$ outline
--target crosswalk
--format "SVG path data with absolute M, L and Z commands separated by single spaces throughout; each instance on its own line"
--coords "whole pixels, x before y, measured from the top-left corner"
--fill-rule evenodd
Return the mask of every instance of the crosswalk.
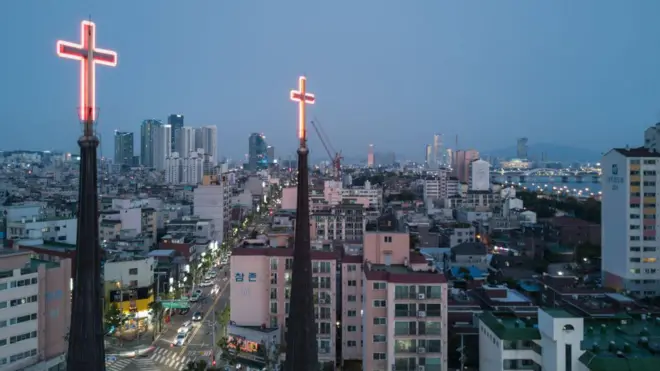
M 162 370 L 162 369 L 158 367 L 156 363 L 152 360 L 148 358 L 136 358 L 133 363 L 135 365 L 142 371 L 158 371 Z
M 180 356 L 178 349 L 168 349 L 159 347 L 155 349 L 151 356 L 148 359 L 153 362 L 159 363 L 168 367 L 175 370 L 182 370 L 186 367 L 188 363 L 194 360 L 194 357 L 190 355 L 188 356 Z
M 193 362 L 199 357 L 211 357 L 211 351 L 199 351 L 189 350 L 186 356 L 179 355 L 179 348 L 170 349 L 157 347 L 149 356 L 133 358 L 119 358 L 113 361 L 106 362 L 106 371 L 122 371 L 130 365 L 134 365 L 142 371 L 157 371 L 163 369 L 158 365 L 166 366 L 168 370 L 173 370 L 180 371 L 184 370 L 189 362 Z
M 127 367 L 130 363 L 131 363 L 132 359 L 121 358 L 114 361 L 112 361 L 106 362 L 106 371 L 120 371 Z

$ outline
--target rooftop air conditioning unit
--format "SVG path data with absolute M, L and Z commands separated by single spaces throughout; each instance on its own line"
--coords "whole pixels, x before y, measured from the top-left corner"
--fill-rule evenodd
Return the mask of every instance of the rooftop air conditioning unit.
M 426 349 L 423 347 L 419 347 L 417 353 L 422 354 L 426 353 Z
M 424 311 L 419 311 L 418 313 L 418 317 L 422 318 L 426 317 L 426 312 Z
M 425 300 L 426 296 L 425 298 L 425 294 L 421 293 L 419 294 L 418 295 L 418 299 L 421 300 Z

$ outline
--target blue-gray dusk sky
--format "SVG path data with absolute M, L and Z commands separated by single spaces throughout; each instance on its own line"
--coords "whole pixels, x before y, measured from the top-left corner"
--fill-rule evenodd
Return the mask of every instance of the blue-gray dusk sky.
M 97 26 L 97 46 L 119 51 L 118 68 L 97 67 L 97 94 L 104 155 L 111 155 L 113 130 L 135 131 L 137 152 L 140 122 L 148 118 L 166 119 L 169 113 L 183 113 L 187 126 L 218 125 L 219 154 L 241 159 L 247 151 L 249 133 L 262 131 L 283 157 L 296 147 L 296 107 L 289 99 L 289 90 L 295 87 L 299 73 L 308 75 L 308 89 L 317 95 L 317 104 L 308 111 L 319 119 L 336 148 L 351 156 L 365 155 L 370 142 L 379 150 L 393 150 L 402 157 L 420 159 L 433 134 L 441 132 L 452 146 L 458 134 L 460 148 L 473 147 L 482 150 L 512 146 L 518 136 L 528 136 L 531 142 L 548 142 L 603 151 L 611 147 L 642 144 L 643 129 L 660 120 L 660 0 L 449 1 L 431 0 L 288 1 L 218 0 L 60 1 L 0 1 L 0 113 L 1 121 L 0 149 L 77 150 L 78 64 L 55 56 L 55 40 L 79 41 L 79 22 L 91 15 Z M 316 156 L 324 156 L 313 131 L 310 144 Z

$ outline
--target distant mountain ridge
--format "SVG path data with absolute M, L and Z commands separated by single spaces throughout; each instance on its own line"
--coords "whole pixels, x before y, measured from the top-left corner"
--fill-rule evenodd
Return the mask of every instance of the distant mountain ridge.
M 528 145 L 528 159 L 539 161 L 543 158 L 546 161 L 552 161 L 569 162 L 573 161 L 596 162 L 600 161 L 604 152 L 601 152 L 590 149 L 547 143 L 534 143 Z M 480 151 L 481 154 L 500 158 L 515 158 L 517 154 L 517 146 L 511 146 L 505 148 L 486 151 Z

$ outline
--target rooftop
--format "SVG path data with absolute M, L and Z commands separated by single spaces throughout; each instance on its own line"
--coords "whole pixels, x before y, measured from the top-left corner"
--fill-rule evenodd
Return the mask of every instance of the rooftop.
M 580 358 L 581 362 L 585 364 L 593 371 L 626 370 L 644 371 L 657 370 L 660 363 L 660 318 L 643 316 L 621 320 L 586 320 L 584 339 L 580 347 L 586 351 Z
M 413 271 L 410 267 L 396 264 L 389 265 L 379 264 L 373 264 L 368 261 L 365 265 L 364 272 L 367 280 L 374 281 L 384 281 L 392 283 L 413 284 L 440 284 L 447 283 L 446 277 L 444 275 L 433 270 L 425 271 Z
M 660 157 L 660 153 L 657 152 L 644 147 L 640 147 L 636 148 L 614 148 L 613 150 L 627 157 Z
M 519 340 L 540 340 L 541 338 L 540 332 L 538 329 L 536 318 L 520 318 L 513 315 L 508 315 L 500 314 L 496 315 L 491 312 L 485 312 L 479 317 L 482 322 L 502 340 L 516 341 Z

